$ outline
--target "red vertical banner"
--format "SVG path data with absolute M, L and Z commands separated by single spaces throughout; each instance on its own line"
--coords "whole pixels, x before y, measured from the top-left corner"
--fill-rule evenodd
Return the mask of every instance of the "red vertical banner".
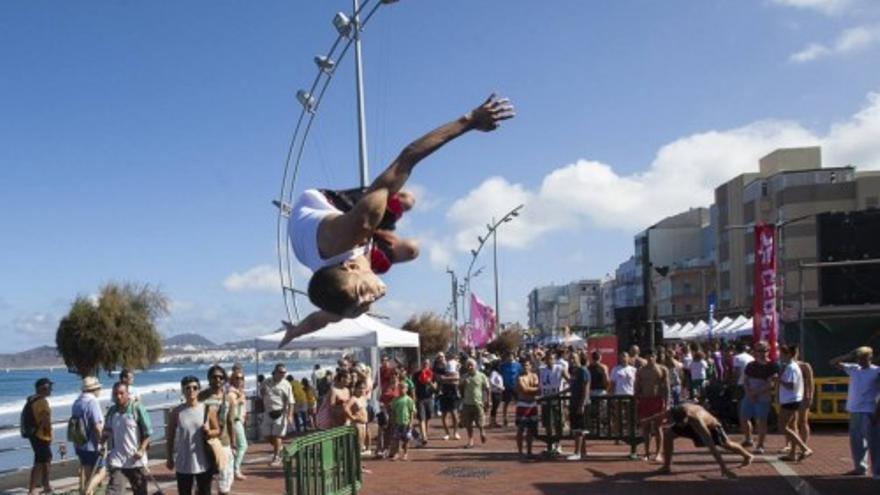
M 759 224 L 755 228 L 753 312 L 753 338 L 754 342 L 764 341 L 768 343 L 770 351 L 770 359 L 774 361 L 777 357 L 778 318 L 777 307 L 776 260 L 775 225 Z

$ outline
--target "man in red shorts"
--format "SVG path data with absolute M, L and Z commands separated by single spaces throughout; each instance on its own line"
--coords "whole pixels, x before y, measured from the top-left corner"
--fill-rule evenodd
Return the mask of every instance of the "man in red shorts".
M 637 399 L 638 417 L 642 419 L 653 417 L 665 411 L 670 391 L 668 369 L 658 364 L 653 350 L 649 349 L 641 354 L 646 363 L 638 369 L 634 385 L 635 395 Z M 650 445 L 652 436 L 655 440 L 656 454 L 654 460 L 659 462 L 661 458 L 661 447 L 663 439 L 663 433 L 660 427 L 660 418 L 641 422 L 642 435 L 644 439 L 645 449 L 645 460 L 650 460 Z

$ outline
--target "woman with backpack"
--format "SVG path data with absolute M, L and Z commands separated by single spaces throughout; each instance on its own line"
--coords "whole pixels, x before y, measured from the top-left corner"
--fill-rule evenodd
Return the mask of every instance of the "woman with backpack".
M 207 405 L 198 401 L 200 386 L 198 378 L 190 375 L 181 379 L 181 387 L 185 402 L 172 410 L 166 428 L 166 467 L 175 471 L 178 494 L 183 495 L 192 495 L 195 483 L 197 495 L 211 495 L 211 485 L 214 469 L 208 453 L 207 439 L 219 437 L 221 433 L 216 411 Z

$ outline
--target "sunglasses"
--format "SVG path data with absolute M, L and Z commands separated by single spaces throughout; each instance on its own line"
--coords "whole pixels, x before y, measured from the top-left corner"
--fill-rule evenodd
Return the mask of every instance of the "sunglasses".
M 218 380 L 224 380 L 227 378 L 223 375 L 213 375 L 212 374 L 211 379 Z
M 185 391 L 197 391 L 199 390 L 199 386 L 197 385 L 188 385 L 182 388 Z

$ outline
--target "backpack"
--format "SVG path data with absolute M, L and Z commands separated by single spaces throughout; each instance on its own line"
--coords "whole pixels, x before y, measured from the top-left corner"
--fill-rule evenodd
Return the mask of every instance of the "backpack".
M 33 412 L 33 403 L 39 398 L 38 394 L 28 397 L 21 411 L 19 424 L 21 437 L 30 439 L 36 434 L 37 428 L 36 419 Z
M 67 440 L 77 447 L 84 445 L 88 440 L 87 426 L 84 417 L 71 416 L 68 421 L 67 426 Z

